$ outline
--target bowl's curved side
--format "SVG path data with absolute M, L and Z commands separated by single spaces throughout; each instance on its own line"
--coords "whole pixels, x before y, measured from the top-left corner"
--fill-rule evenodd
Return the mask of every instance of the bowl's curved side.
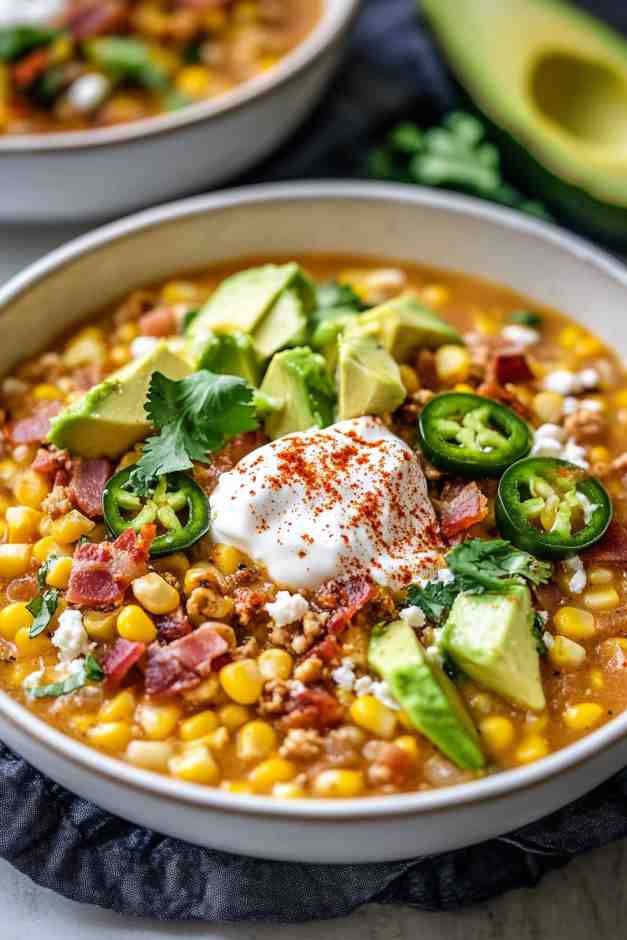
M 100 229 L 47 256 L 0 289 L 0 317 L 4 341 L 0 350 L 0 374 L 23 356 L 46 348 L 54 335 L 134 287 L 188 270 L 246 255 L 289 256 L 318 252 L 362 254 L 381 259 L 413 261 L 461 270 L 504 282 L 542 302 L 563 308 L 623 351 L 627 348 L 627 330 L 623 318 L 627 279 L 624 267 L 590 245 L 551 226 L 473 200 L 410 188 L 348 183 L 323 183 L 259 187 L 196 198 L 147 212 Z M 124 816 L 163 829 L 187 839 L 253 854 L 321 861 L 374 860 L 442 850 L 513 828 L 567 802 L 623 766 L 626 755 L 627 713 L 573 745 L 535 764 L 450 789 L 391 797 L 335 802 L 278 803 L 261 797 L 246 797 L 174 782 L 104 757 L 51 729 L 8 697 L 0 693 L 0 729 L 7 742 L 56 779 Z

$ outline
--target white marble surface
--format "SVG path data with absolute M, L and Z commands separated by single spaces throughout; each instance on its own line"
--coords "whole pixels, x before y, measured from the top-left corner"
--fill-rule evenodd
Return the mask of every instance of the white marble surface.
M 323 934 L 326 940 L 435 940 L 538 940 L 604 940 L 625 935 L 627 900 L 623 885 L 627 882 L 627 842 L 599 850 L 546 877 L 538 889 L 513 892 L 497 900 L 460 913 L 429 914 L 405 908 L 371 906 L 344 920 L 281 928 L 263 925 L 225 926 L 214 927 L 203 924 L 168 924 L 119 916 L 110 912 L 66 900 L 38 887 L 4 862 L 0 862 L 0 940 L 23 940 L 31 936 L 54 940 L 120 940 L 131 938 L 191 940 L 202 937 L 206 940 L 318 940 Z M 48 229 L 26 230 L 5 227 L 0 233 L 0 282 L 46 252 L 80 234 L 80 229 L 69 226 Z

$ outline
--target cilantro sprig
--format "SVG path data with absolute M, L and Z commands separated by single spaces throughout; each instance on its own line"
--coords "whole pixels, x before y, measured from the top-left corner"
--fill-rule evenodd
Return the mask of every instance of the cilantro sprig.
M 27 608 L 34 618 L 29 630 L 29 638 L 34 638 L 41 634 L 49 625 L 57 609 L 59 597 L 59 592 L 55 589 L 49 589 L 37 596 L 27 604 Z
M 145 443 L 143 453 L 130 478 L 131 486 L 138 495 L 145 495 L 154 485 L 158 477 L 168 473 L 190 469 L 194 461 L 209 463 L 210 454 L 220 449 L 228 439 L 240 433 L 255 429 L 258 425 L 253 388 L 240 377 L 214 374 L 206 370 L 201 370 L 181 380 L 172 380 L 159 372 L 152 373 L 145 410 L 150 422 L 160 434 L 148 438 Z
M 89 681 L 102 681 L 105 674 L 99 662 L 92 654 L 88 654 L 83 663 L 81 668 L 64 679 L 57 682 L 33 688 L 30 694 L 34 699 L 57 697 L 68 694 L 81 688 Z

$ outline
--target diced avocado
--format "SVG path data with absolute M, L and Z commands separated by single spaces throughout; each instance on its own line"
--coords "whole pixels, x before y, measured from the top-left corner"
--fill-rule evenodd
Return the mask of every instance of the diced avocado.
M 458 332 L 435 313 L 419 304 L 411 295 L 405 294 L 381 305 L 375 307 L 356 316 L 346 327 L 345 336 L 357 334 L 371 336 L 393 356 L 397 362 L 404 363 L 410 361 L 418 349 L 425 348 L 434 349 L 445 344 L 463 344 L 462 339 Z
M 48 437 L 48 442 L 82 457 L 118 457 L 149 433 L 150 427 L 144 408 L 151 376 L 156 370 L 171 379 L 181 379 L 194 371 L 184 359 L 170 351 L 165 343 L 161 343 L 149 353 L 123 367 L 65 409 L 53 420 Z
M 338 407 L 338 421 L 365 415 L 379 415 L 396 410 L 405 399 L 406 393 L 400 374 L 399 366 L 389 353 L 369 336 L 355 335 L 340 339 L 337 378 L 339 398 Z
M 257 355 L 265 359 L 286 346 L 304 342 L 307 316 L 314 303 L 314 288 L 306 273 L 294 262 L 283 265 L 269 264 L 239 272 L 223 281 L 209 299 L 191 325 L 188 334 L 190 347 L 198 359 L 202 357 L 206 341 L 215 333 L 244 333 L 251 334 Z
M 330 370 L 334 372 L 337 365 L 338 347 L 338 342 L 346 327 L 356 316 L 358 312 L 356 309 L 347 307 L 337 307 L 315 311 L 309 320 L 309 343 L 314 350 L 324 355 Z
M 386 682 L 410 723 L 459 767 L 470 770 L 479 770 L 485 765 L 485 760 L 480 747 L 478 735 L 471 718 L 459 694 L 436 660 L 428 657 L 411 627 L 400 620 L 389 625 L 376 627 L 371 634 L 368 656 L 369 664 Z
M 240 333 L 216 334 L 207 339 L 202 356 L 198 364 L 198 368 L 205 369 L 217 374 L 233 375 L 242 377 L 251 385 L 256 387 L 259 383 L 261 375 L 261 366 L 250 336 Z
M 265 431 L 272 440 L 289 433 L 306 430 L 313 427 L 324 427 L 332 423 L 336 396 L 333 382 L 327 370 L 325 360 L 307 347 L 299 347 L 274 354 L 260 388 L 262 394 L 281 403 L 281 408 L 265 417 Z
M 513 177 L 575 228 L 582 229 L 618 248 L 627 248 L 627 178 L 624 161 L 625 131 L 627 124 L 627 43 L 622 35 L 583 10 L 561 0 L 456 0 L 453 4 L 439 0 L 422 0 L 421 9 L 431 24 L 457 78 L 488 121 Z
M 529 589 L 521 585 L 509 589 L 506 594 L 487 593 L 482 595 L 459 594 L 452 607 L 440 639 L 441 648 L 449 653 L 456 665 L 478 683 L 520 706 L 535 710 L 543 710 L 546 704 L 540 674 L 539 656 L 532 630 L 534 618 Z

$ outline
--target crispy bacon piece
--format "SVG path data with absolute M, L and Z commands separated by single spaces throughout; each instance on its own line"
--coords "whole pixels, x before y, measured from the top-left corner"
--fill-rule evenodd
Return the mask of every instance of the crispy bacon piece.
M 282 720 L 284 725 L 289 728 L 315 728 L 320 730 L 337 725 L 342 722 L 344 710 L 341 704 L 331 695 L 322 688 L 306 688 L 305 690 L 296 694 L 287 704 L 288 712 Z
M 102 667 L 105 673 L 107 686 L 111 689 L 117 688 L 130 670 L 142 657 L 146 651 L 146 647 L 144 643 L 130 641 L 120 637 L 102 659 Z
M 497 351 L 489 367 L 489 375 L 497 384 L 502 385 L 525 382 L 532 380 L 534 376 L 531 370 L 525 353 L 519 350 L 512 349 Z
M 373 763 L 372 770 L 376 780 L 378 768 L 383 772 L 379 776 L 386 782 L 398 788 L 406 785 L 415 769 L 415 765 L 409 753 L 394 743 L 388 742 L 382 746 Z
M 82 40 L 107 33 L 114 33 L 125 26 L 129 15 L 128 3 L 123 0 L 77 0 L 65 15 L 65 23 L 76 40 Z
M 307 657 L 314 655 L 319 657 L 323 662 L 327 663 L 339 659 L 340 653 L 340 646 L 334 635 L 328 635 L 322 641 L 312 648 Z
M 168 645 L 151 644 L 148 648 L 145 675 L 145 690 L 150 695 L 172 695 L 196 686 L 211 673 L 214 662 L 228 651 L 228 643 L 212 623 L 207 623 L 185 636 L 176 640 Z
M 614 519 L 610 524 L 606 533 L 598 543 L 583 553 L 583 557 L 587 563 L 618 565 L 627 565 L 627 529 Z
M 91 518 L 97 518 L 103 515 L 102 498 L 105 485 L 111 473 L 111 466 L 109 461 L 105 459 L 79 459 L 73 463 L 72 474 L 69 485 L 71 498 L 75 504 L 83 513 Z
M 371 581 L 364 576 L 353 576 L 348 578 L 331 582 L 323 587 L 318 594 L 318 599 L 321 606 L 334 611 L 329 618 L 327 629 L 330 634 L 340 634 L 347 626 L 354 616 L 375 594 L 375 588 Z
M 61 406 L 58 401 L 43 402 L 32 415 L 14 422 L 9 426 L 8 433 L 13 444 L 43 443 L 48 433 L 51 419 L 59 413 Z
M 46 70 L 50 63 L 50 53 L 48 49 L 43 48 L 34 50 L 11 69 L 11 73 L 13 81 L 16 87 L 20 89 L 26 89 L 36 81 Z
M 59 472 L 66 471 L 68 466 L 71 462 L 68 452 L 51 447 L 52 448 L 39 448 L 31 466 L 34 471 L 53 480 Z
M 176 333 L 178 327 L 177 322 L 176 311 L 171 307 L 161 307 L 147 313 L 140 317 L 139 322 L 139 330 L 141 335 L 155 337 L 165 337 Z
M 155 624 L 157 628 L 158 638 L 159 643 L 164 644 L 169 644 L 192 632 L 192 627 L 182 608 L 179 607 L 176 611 L 168 614 L 155 617 Z
M 491 380 L 485 382 L 477 388 L 477 394 L 490 398 L 503 403 L 523 417 L 525 417 L 529 414 L 529 410 L 512 392 L 495 381 Z
M 458 494 L 449 502 L 442 504 L 440 511 L 440 522 L 443 535 L 448 539 L 468 529 L 472 526 L 484 520 L 488 514 L 488 501 L 474 481 L 464 486 Z
M 151 544 L 156 534 L 155 526 L 144 526 L 139 536 L 133 529 L 126 530 L 115 542 L 87 543 L 78 546 L 74 551 L 72 571 L 66 595 L 68 603 L 102 609 L 121 604 L 126 590 L 132 580 L 144 574 Z

